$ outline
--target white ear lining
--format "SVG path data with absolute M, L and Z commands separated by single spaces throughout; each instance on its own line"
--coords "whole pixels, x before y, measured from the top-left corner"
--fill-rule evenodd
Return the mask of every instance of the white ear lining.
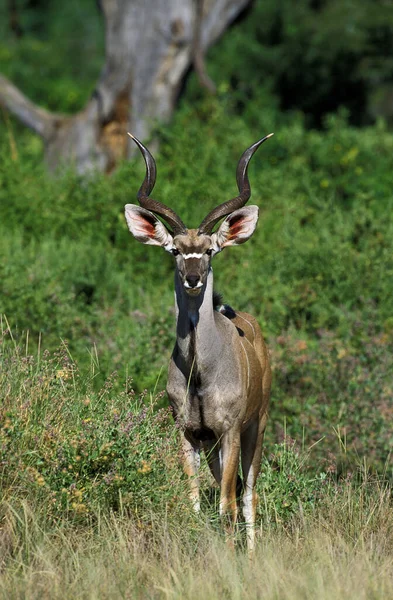
M 221 251 L 224 247 L 241 244 L 247 241 L 253 235 L 257 223 L 259 210 L 257 206 L 253 205 L 249 206 L 246 206 L 232 212 L 222 223 L 217 231 L 212 235 L 212 239 L 215 246 Z M 236 222 L 231 224 L 231 220 L 238 217 L 238 225 Z
M 155 237 L 159 243 L 166 251 L 170 252 L 173 248 L 173 240 L 172 236 L 168 231 L 161 221 L 160 222 L 157 218 L 155 226 Z
M 216 232 L 211 235 L 212 244 L 211 242 L 212 256 L 212 257 L 222 251 L 222 249 L 219 243 L 217 232 Z
M 158 245 L 162 247 L 167 251 L 171 251 L 173 247 L 173 238 L 162 222 L 151 212 L 139 206 L 131 204 L 127 204 L 125 207 L 125 215 L 128 227 L 130 231 L 139 242 L 149 245 Z

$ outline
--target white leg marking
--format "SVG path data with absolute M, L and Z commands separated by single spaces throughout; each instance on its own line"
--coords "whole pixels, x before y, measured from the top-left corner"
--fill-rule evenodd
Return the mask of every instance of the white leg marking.
M 243 495 L 243 514 L 246 524 L 248 548 L 249 552 L 253 552 L 255 543 L 254 516 L 253 498 L 254 494 L 254 477 L 253 468 L 251 464 L 247 479 Z
M 243 515 L 247 523 L 251 522 L 253 515 L 252 507 L 253 485 L 253 468 L 251 465 L 250 468 L 247 479 L 243 495 Z
M 199 497 L 197 500 L 195 497 L 192 501 L 193 505 L 193 508 L 196 513 L 199 513 L 200 511 L 200 502 Z
M 200 465 L 200 451 L 193 451 L 193 457 L 195 472 L 193 484 L 192 495 L 192 502 L 195 512 L 199 513 L 200 511 L 199 485 L 198 477 L 198 473 Z
M 190 443 L 184 438 L 183 441 L 183 449 L 185 462 L 184 467 L 185 471 L 189 478 L 190 492 L 190 499 L 194 509 L 196 512 L 200 512 L 199 487 L 198 471 L 200 464 L 200 453 L 198 449 L 194 449 Z
M 200 452 L 196 451 L 194 455 L 195 465 L 196 470 L 198 471 L 200 467 L 201 458 L 200 457 Z

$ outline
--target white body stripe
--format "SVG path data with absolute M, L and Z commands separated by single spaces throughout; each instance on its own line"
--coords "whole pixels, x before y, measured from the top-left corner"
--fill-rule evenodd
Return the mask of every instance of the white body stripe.
M 241 340 L 242 339 L 239 339 L 241 346 L 245 354 L 247 365 L 247 392 L 249 388 L 250 376 L 250 366 L 248 357 L 247 352 Z
M 197 258 L 202 258 L 203 254 L 204 253 L 191 253 L 187 254 L 184 254 L 182 255 L 184 259 Z
M 242 319 L 247 323 L 249 324 L 253 332 L 253 333 L 255 337 L 255 331 L 254 327 L 250 321 L 246 319 L 242 316 L 238 314 L 237 313 L 237 317 Z

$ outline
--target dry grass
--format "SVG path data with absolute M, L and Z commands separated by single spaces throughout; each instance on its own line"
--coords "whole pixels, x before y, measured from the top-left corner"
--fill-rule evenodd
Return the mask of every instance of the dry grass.
M 260 526 L 258 549 L 252 562 L 240 547 L 234 552 L 227 548 L 223 539 L 203 517 L 197 522 L 188 520 L 186 514 L 184 521 L 154 520 L 142 526 L 129 516 L 119 515 L 98 519 L 94 527 L 74 528 L 62 522 L 48 528 L 44 516 L 35 514 L 25 503 L 16 508 L 8 505 L 3 522 L 0 541 L 1 568 L 0 589 L 2 598 L 49 598 L 53 599 L 100 598 L 146 598 L 191 599 L 201 596 L 207 599 L 223 598 L 232 599 L 248 598 L 285 599 L 329 598 L 385 599 L 393 596 L 393 520 L 391 506 L 390 489 L 370 481 L 358 487 L 351 485 L 338 496 L 330 495 L 318 510 L 306 516 L 299 513 L 288 526 Z

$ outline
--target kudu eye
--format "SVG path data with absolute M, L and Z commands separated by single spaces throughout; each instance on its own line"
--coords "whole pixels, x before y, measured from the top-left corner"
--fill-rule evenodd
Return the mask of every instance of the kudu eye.
M 209 256 L 211 256 L 213 251 L 213 249 L 209 248 L 210 249 L 206 250 L 206 254 Z
M 172 254 L 175 256 L 178 256 L 180 253 L 178 249 L 177 248 L 173 248 L 172 250 Z

